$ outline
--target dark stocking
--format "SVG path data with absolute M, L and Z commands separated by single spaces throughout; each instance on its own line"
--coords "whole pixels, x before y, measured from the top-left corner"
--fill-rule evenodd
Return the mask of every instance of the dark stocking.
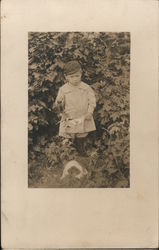
M 77 152 L 82 156 L 86 155 L 85 154 L 85 138 L 75 138 L 75 141 L 74 141 Z

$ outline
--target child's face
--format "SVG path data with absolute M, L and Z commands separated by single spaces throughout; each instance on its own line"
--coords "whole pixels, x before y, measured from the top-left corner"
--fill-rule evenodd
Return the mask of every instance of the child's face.
M 65 76 L 67 81 L 71 84 L 75 86 L 79 84 L 81 80 L 81 75 L 82 75 L 81 71 L 79 71 L 73 74 L 69 75 L 67 75 Z

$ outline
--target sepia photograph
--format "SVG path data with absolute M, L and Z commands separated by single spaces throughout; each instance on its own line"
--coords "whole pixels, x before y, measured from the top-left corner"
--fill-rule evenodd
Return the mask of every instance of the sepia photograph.
M 75 0 L 60 1 L 52 0 L 4 0 L 2 4 L 2 44 L 1 48 L 2 114 L 1 136 L 2 166 L 1 191 L 2 201 L 2 237 L 1 244 L 3 249 L 101 249 L 156 248 L 158 244 L 158 75 L 158 1 L 132 0 Z
M 44 32 L 29 32 L 28 35 L 28 187 L 51 188 L 128 188 L 130 185 L 130 177 L 129 156 L 130 158 L 129 139 L 130 105 L 129 99 L 130 75 L 130 33 L 125 32 Z

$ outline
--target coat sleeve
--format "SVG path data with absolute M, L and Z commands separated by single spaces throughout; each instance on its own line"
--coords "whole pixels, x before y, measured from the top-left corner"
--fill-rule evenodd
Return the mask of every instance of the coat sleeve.
M 61 88 L 60 88 L 57 96 L 55 101 L 55 105 L 57 108 L 60 104 L 60 107 L 62 105 L 63 107 L 64 103 L 64 94 Z
M 92 88 L 90 87 L 89 86 L 88 93 L 88 113 L 94 114 L 93 113 L 93 112 L 96 106 L 96 100 L 94 92 Z

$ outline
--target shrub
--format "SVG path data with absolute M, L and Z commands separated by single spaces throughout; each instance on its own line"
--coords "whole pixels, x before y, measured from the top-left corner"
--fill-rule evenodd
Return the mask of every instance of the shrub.
M 108 33 L 100 32 L 96 33 L 92 32 L 49 32 L 45 33 L 35 32 L 30 32 L 28 39 L 28 57 L 29 61 L 28 70 L 28 93 L 29 97 L 28 114 L 28 130 L 29 160 L 30 164 L 37 159 L 37 154 L 41 154 L 47 161 L 49 166 L 58 167 L 66 159 L 72 158 L 76 153 L 73 145 L 69 145 L 58 136 L 59 118 L 59 114 L 52 107 L 56 97 L 58 90 L 65 82 L 63 70 L 65 62 L 72 60 L 78 60 L 82 67 L 82 80 L 91 86 L 95 92 L 97 101 L 97 105 L 93 115 L 96 123 L 97 131 L 87 138 L 86 150 L 91 153 L 93 143 L 93 152 L 95 151 L 96 159 L 92 158 L 92 169 L 95 168 L 98 158 L 102 158 L 105 163 L 107 161 L 107 171 L 112 175 L 118 172 L 127 178 L 129 177 L 129 124 L 130 120 L 129 111 L 129 84 L 130 62 L 130 33 Z M 115 170 L 110 170 L 109 165 Z

